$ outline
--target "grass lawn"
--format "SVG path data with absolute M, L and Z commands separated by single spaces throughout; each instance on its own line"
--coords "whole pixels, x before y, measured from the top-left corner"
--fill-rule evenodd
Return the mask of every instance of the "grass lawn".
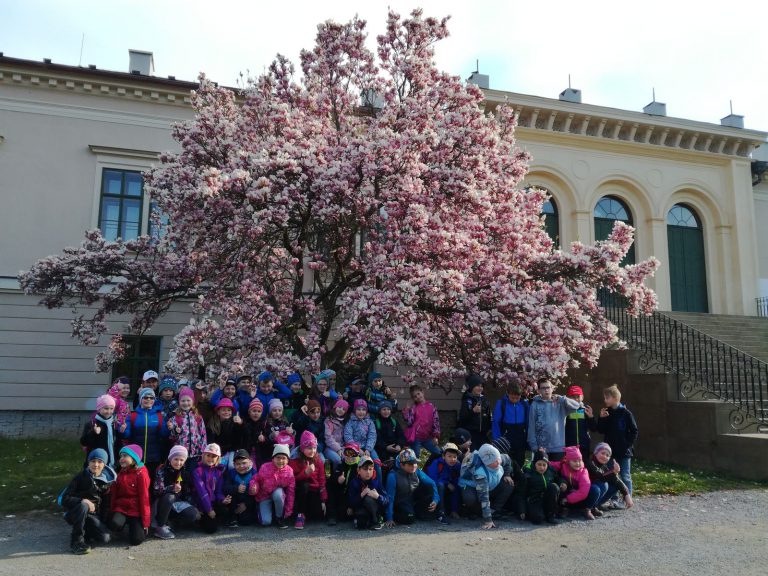
M 76 440 L 70 439 L 30 439 L 20 440 L 0 439 L 0 514 L 6 515 L 29 510 L 60 510 L 55 502 L 57 496 L 83 464 L 84 454 Z M 729 489 L 766 488 L 768 484 L 737 479 L 709 472 L 691 470 L 659 463 L 633 460 L 633 473 L 634 495 L 671 494 L 684 494 Z
M 66 487 L 73 476 L 83 465 L 85 456 L 77 440 L 69 439 L 28 439 L 20 440 L 0 438 L 0 514 L 6 515 L 22 511 L 37 509 L 57 510 L 55 501 L 62 489 Z

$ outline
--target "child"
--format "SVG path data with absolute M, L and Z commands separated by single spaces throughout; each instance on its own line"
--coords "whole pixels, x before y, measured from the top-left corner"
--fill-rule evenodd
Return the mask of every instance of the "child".
M 333 407 L 339 398 L 338 394 L 330 387 L 328 376 L 330 371 L 326 370 L 315 376 L 314 382 L 307 397 L 308 399 L 317 401 L 321 407 L 321 413 L 324 418 L 328 417 L 332 412 Z
M 373 460 L 369 456 L 364 456 L 360 459 L 357 469 L 357 476 L 350 480 L 348 491 L 348 505 L 352 512 L 355 527 L 360 530 L 366 529 L 379 530 L 383 527 L 382 517 L 389 500 L 388 496 L 383 487 L 375 469 Z
M 356 377 L 351 380 L 351 381 L 345 390 L 343 397 L 354 407 L 356 400 L 366 400 L 366 392 L 364 389 L 364 382 L 362 378 Z
M 262 418 L 263 412 L 263 406 L 261 402 L 258 398 L 254 398 L 250 403 L 248 407 L 248 413 L 246 422 L 243 428 L 243 438 L 242 445 L 250 454 L 252 459 L 258 468 L 264 463 L 270 460 L 272 447 L 268 440 L 269 433 L 266 419 Z
M 463 461 L 466 455 L 472 452 L 472 447 L 471 434 L 466 430 L 462 428 L 455 428 L 450 438 L 450 442 L 456 444 L 459 449 L 459 460 Z
M 297 514 L 295 524 L 295 529 L 303 529 L 307 518 L 321 520 L 325 515 L 328 498 L 324 463 L 318 452 L 318 441 L 315 435 L 309 430 L 305 430 L 301 435 L 298 456 L 290 461 L 290 465 L 293 470 L 295 481 L 295 509 Z
M 196 466 L 208 442 L 205 424 L 194 403 L 195 394 L 192 389 L 185 387 L 179 393 L 178 407 L 175 413 L 168 422 L 170 433 L 170 439 L 176 446 L 182 446 L 187 450 L 188 456 L 187 462 L 191 466 Z
M 193 469 L 192 474 L 195 501 L 201 514 L 200 523 L 204 531 L 209 534 L 215 533 L 218 529 L 218 522 L 225 520 L 227 513 L 226 507 L 231 503 L 232 497 L 224 495 L 223 488 L 224 466 L 218 464 L 221 458 L 221 449 L 215 442 L 206 446 L 200 462 L 197 467 Z
M 491 430 L 491 422 L 490 403 L 483 394 L 484 382 L 478 374 L 469 374 L 466 378 L 466 391 L 462 397 L 457 425 L 471 432 L 473 445 L 480 446 L 488 441 L 488 435 Z
M 122 426 L 129 417 L 131 410 L 131 403 L 129 399 L 131 391 L 130 379 L 125 376 L 121 376 L 114 381 L 107 393 L 114 398 L 116 403 L 114 414 L 118 426 Z
M 544 380 L 539 385 L 539 395 L 534 398 L 530 405 L 529 411 L 528 434 L 528 444 L 532 452 L 545 450 L 551 462 L 559 461 L 563 457 L 565 445 L 565 435 L 564 424 L 566 417 L 580 407 L 578 402 L 566 397 L 553 394 L 554 386 L 549 380 Z
M 296 411 L 292 420 L 292 425 L 296 437 L 301 438 L 303 433 L 307 431 L 311 432 L 317 439 L 317 447 L 318 455 L 324 464 L 325 459 L 323 453 L 325 448 L 324 427 L 324 422 L 322 417 L 320 404 L 314 400 L 308 400 L 306 404 Z M 292 454 L 293 458 L 297 454 Z
M 568 414 L 565 424 L 565 442 L 566 446 L 578 446 L 583 455 L 591 453 L 590 442 L 591 440 L 589 430 L 596 430 L 596 425 L 594 419 L 586 415 L 586 410 L 588 407 L 583 404 L 583 391 L 580 386 L 572 385 L 567 389 L 566 396 L 571 399 L 579 403 L 580 407 L 575 411 Z
M 325 449 L 324 454 L 331 462 L 333 467 L 340 464 L 342 460 L 344 449 L 344 429 L 346 417 L 349 405 L 343 398 L 337 400 L 334 405 L 332 414 L 325 419 L 324 426 Z
M 178 407 L 178 402 L 176 399 L 176 395 L 178 391 L 178 384 L 176 378 L 171 375 L 164 375 L 158 386 L 158 398 L 162 406 L 163 417 L 168 421 L 176 411 Z
M 512 476 L 512 462 L 508 455 L 502 455 L 498 449 L 490 444 L 484 444 L 462 463 L 459 484 L 462 490 L 462 499 L 465 506 L 472 512 L 480 512 L 483 518 L 482 529 L 491 529 L 496 527 L 492 516 L 494 511 L 501 511 L 506 505 L 514 490 L 514 482 Z
M 341 462 L 335 466 L 331 474 L 328 489 L 329 494 L 328 517 L 328 526 L 334 526 L 337 522 L 337 518 L 346 519 L 348 510 L 347 501 L 349 483 L 352 478 L 354 478 L 360 457 L 360 446 L 353 442 L 349 442 L 344 445 L 342 453 L 343 458 Z
M 592 456 L 587 464 L 587 469 L 593 486 L 596 486 L 600 493 L 592 513 L 597 517 L 604 515 L 598 507 L 609 500 L 618 492 L 622 494 L 626 509 L 632 508 L 634 504 L 629 490 L 618 475 L 620 468 L 617 462 L 611 459 L 612 453 L 610 446 L 606 443 L 599 443 L 596 447 Z
M 354 442 L 360 445 L 363 455 L 371 456 L 374 460 L 378 458 L 375 448 L 376 440 L 376 428 L 368 413 L 367 405 L 365 399 L 357 399 L 354 403 L 354 413 L 344 427 L 344 439 L 345 443 Z
M 146 387 L 139 394 L 139 407 L 131 413 L 123 433 L 124 437 L 131 443 L 140 445 L 145 459 L 144 464 L 150 477 L 154 474 L 157 466 L 165 460 L 166 440 L 170 432 L 164 420 L 160 405 L 156 403 L 155 393 L 151 387 Z
M 386 401 L 390 403 L 390 412 L 397 410 L 397 402 L 390 388 L 384 385 L 381 374 L 377 372 L 371 372 L 368 377 L 368 386 L 365 391 L 365 398 L 368 404 L 368 408 L 372 416 L 378 416 L 381 402 Z
M 234 467 L 232 458 L 234 451 L 240 447 L 242 443 L 242 420 L 236 412 L 232 401 L 228 398 L 222 398 L 216 406 L 214 415 L 209 424 L 206 433 L 209 443 L 214 443 L 220 446 L 223 463 L 230 468 Z
M 290 451 L 288 445 L 276 444 L 273 450 L 272 461 L 264 464 L 259 470 L 257 475 L 251 481 L 249 493 L 256 497 L 259 507 L 261 522 L 263 526 L 268 526 L 272 523 L 274 506 L 274 517 L 275 525 L 279 528 L 287 528 L 286 518 L 292 516 L 295 493 L 295 480 L 293 470 L 288 464 Z
M 402 450 L 405 446 L 405 438 L 401 424 L 392 415 L 393 406 L 389 400 L 382 400 L 379 404 L 379 413 L 374 421 L 376 428 L 377 439 L 376 442 L 376 451 L 379 457 L 382 461 L 382 466 L 389 470 L 394 466 L 394 459 Z
M 239 414 L 239 408 L 237 384 L 235 378 L 230 377 L 226 379 L 223 385 L 220 389 L 214 390 L 210 398 L 211 405 L 216 409 L 222 400 L 227 399 L 231 402 L 232 406 L 234 412 Z
M 448 516 L 458 520 L 461 503 L 461 491 L 458 486 L 461 468 L 459 460 L 459 448 L 453 443 L 447 443 L 443 448 L 443 456 L 434 460 L 426 470 L 428 476 L 435 482 L 440 499 L 438 509 L 438 521 L 444 524 L 449 524 Z
M 136 546 L 144 542 L 150 526 L 151 517 L 149 493 L 150 485 L 150 477 L 147 469 L 142 460 L 143 452 L 140 446 L 135 444 L 129 444 L 121 449 L 119 455 L 120 470 L 111 489 L 111 498 L 110 507 L 112 515 L 109 524 L 112 531 L 120 533 L 127 524 L 129 531 L 129 544 Z
M 89 453 L 87 459 L 87 467 L 75 475 L 58 500 L 65 509 L 64 519 L 72 526 L 70 545 L 71 553 L 80 555 L 90 552 L 90 547 L 86 542 L 86 538 L 92 542 L 106 545 L 111 539 L 109 530 L 105 522 L 105 516 L 108 506 L 108 492 L 116 477 L 114 470 L 106 464 L 107 452 L 99 447 Z
M 155 397 L 159 381 L 158 373 L 153 370 L 148 370 L 143 373 L 142 382 L 137 391 L 133 404 L 134 409 L 138 407 L 140 402 L 140 393 L 146 389 L 151 389 Z M 159 402 L 157 402 L 158 406 Z
M 245 374 L 237 377 L 236 382 L 237 391 L 236 398 L 239 409 L 239 414 L 243 420 L 247 420 L 247 413 L 251 401 L 256 398 L 257 388 L 253 381 L 252 376 L 248 374 Z
M 113 414 L 117 403 L 112 396 L 106 394 L 99 397 L 96 402 L 96 411 L 93 415 L 91 421 L 85 424 L 80 442 L 87 454 L 98 448 L 104 449 L 107 456 L 105 464 L 113 470 L 116 466 L 118 453 L 122 443 L 122 434 L 126 426 L 125 422 L 118 424 Z M 86 458 L 86 465 L 89 463 Z
M 561 479 L 560 490 L 561 488 L 560 504 L 567 509 L 581 510 L 586 520 L 595 520 L 591 510 L 596 506 L 600 493 L 598 486 L 592 486 L 587 470 L 584 465 L 581 453 L 577 446 L 570 446 L 565 448 L 565 454 L 562 462 L 552 462 L 551 466 L 558 471 Z
M 286 384 L 291 392 L 291 396 L 284 401 L 286 418 L 291 419 L 296 412 L 306 405 L 307 397 L 307 392 L 305 388 L 303 379 L 298 372 L 293 372 L 286 377 Z M 297 431 L 297 435 L 301 434 Z
M 271 401 L 275 399 L 288 399 L 292 396 L 291 390 L 275 379 L 272 373 L 268 371 L 263 371 L 258 376 L 258 388 L 256 395 L 265 407 L 269 406 Z
M 251 481 L 256 474 L 249 452 L 243 448 L 234 453 L 234 468 L 226 472 L 223 491 L 224 495 L 232 497 L 230 506 L 232 519 L 230 525 L 232 527 L 249 525 L 255 522 L 257 518 L 254 499 L 247 493 Z
M 532 465 L 525 471 L 525 517 L 534 524 L 539 524 L 544 520 L 551 524 L 557 524 L 556 516 L 557 508 L 560 493 L 560 489 L 556 471 L 549 466 L 549 462 L 545 452 L 539 451 L 534 453 Z
M 269 415 L 267 419 L 268 439 L 272 446 L 278 443 L 276 439 L 279 434 L 284 432 L 295 438 L 293 427 L 283 415 L 284 410 L 282 401 L 278 399 L 272 399 L 268 405 L 269 411 Z M 289 444 L 294 445 L 293 440 Z
M 440 434 L 440 423 L 438 414 L 433 404 L 426 401 L 422 386 L 415 384 L 408 388 L 414 405 L 406 407 L 403 414 L 407 427 L 405 431 L 406 443 L 410 445 L 418 457 L 422 447 L 426 448 L 429 452 L 439 457 L 442 453 L 438 446 Z
M 153 485 L 153 491 L 156 499 L 155 504 L 156 511 L 155 515 L 156 527 L 153 534 L 159 539 L 174 539 L 175 535 L 168 524 L 169 518 L 173 517 L 177 523 L 186 526 L 190 526 L 200 518 L 200 513 L 192 502 L 192 492 L 193 486 L 191 474 L 186 466 L 189 451 L 183 446 L 177 445 L 171 448 L 166 462 L 157 468 Z
M 529 405 L 527 400 L 521 399 L 522 389 L 516 381 L 507 385 L 506 396 L 497 401 L 494 408 L 492 422 L 492 436 L 494 440 L 503 437 L 509 441 L 510 447 L 509 455 L 521 468 L 524 464 L 527 445 L 527 434 Z
M 620 477 L 628 489 L 632 494 L 631 461 L 633 454 L 633 447 L 638 435 L 638 429 L 634 416 L 621 401 L 621 393 L 615 384 L 603 390 L 605 407 L 601 409 L 597 424 L 597 431 L 604 435 L 604 441 L 611 447 L 613 455 L 620 468 Z
M 208 397 L 209 391 L 208 386 L 203 380 L 194 380 L 190 382 L 190 388 L 195 392 L 195 404 L 207 427 L 214 416 L 214 412 Z
M 436 486 L 433 480 L 418 468 L 418 458 L 413 449 L 405 449 L 397 456 L 395 468 L 388 476 L 386 490 L 389 497 L 389 503 L 386 509 L 386 527 L 394 527 L 396 523 L 408 525 L 413 524 L 416 519 L 427 519 L 435 513 L 440 499 Z

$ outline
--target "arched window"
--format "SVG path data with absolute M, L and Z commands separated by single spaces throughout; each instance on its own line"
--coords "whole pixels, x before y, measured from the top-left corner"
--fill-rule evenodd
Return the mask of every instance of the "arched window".
M 555 247 L 560 247 L 559 236 L 559 216 L 557 206 L 554 199 L 552 198 L 544 202 L 542 206 L 542 212 L 545 216 L 545 230 L 554 243 Z
M 632 217 L 631 212 L 625 203 L 617 197 L 611 196 L 603 196 L 595 206 L 594 213 L 595 240 L 604 240 L 608 238 L 612 230 L 616 219 L 632 226 Z M 621 263 L 622 265 L 635 264 L 635 251 L 633 243 Z
M 700 220 L 693 209 L 683 204 L 676 204 L 667 213 L 667 228 L 670 284 L 672 311 L 708 312 L 708 305 L 703 230 Z

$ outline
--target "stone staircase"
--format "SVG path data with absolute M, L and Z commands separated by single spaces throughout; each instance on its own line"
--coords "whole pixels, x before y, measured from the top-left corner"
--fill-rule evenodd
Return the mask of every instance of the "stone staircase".
M 663 314 L 692 327 L 697 330 L 711 337 L 726 343 L 764 362 L 768 362 L 768 318 L 762 317 L 719 315 L 700 313 L 675 312 L 662 311 Z

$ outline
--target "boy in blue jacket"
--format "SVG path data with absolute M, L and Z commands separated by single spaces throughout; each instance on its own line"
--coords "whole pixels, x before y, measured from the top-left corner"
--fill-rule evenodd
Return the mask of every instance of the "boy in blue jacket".
M 253 524 L 257 519 L 255 498 L 248 494 L 249 485 L 256 472 L 248 450 L 240 449 L 234 454 L 234 468 L 226 471 L 223 490 L 224 496 L 231 496 L 230 509 L 231 518 L 230 526 L 247 525 Z
M 422 471 L 418 469 L 418 459 L 413 449 L 407 448 L 400 453 L 396 460 L 395 469 L 388 475 L 386 491 L 390 498 L 386 513 L 386 527 L 394 527 L 396 523 L 408 525 L 413 524 L 416 519 L 428 519 L 434 515 L 440 500 L 436 485 L 433 480 Z
M 383 526 L 382 517 L 386 506 L 389 502 L 389 497 L 383 488 L 379 477 L 376 472 L 373 460 L 368 456 L 363 456 L 358 463 L 357 476 L 350 481 L 348 489 L 348 504 L 353 512 L 354 524 L 357 529 L 365 529 L 380 530 Z
M 522 467 L 525 461 L 525 454 L 527 446 L 528 422 L 529 405 L 527 400 L 522 398 L 522 389 L 516 381 L 508 385 L 506 396 L 497 401 L 494 408 L 492 420 L 492 437 L 494 441 L 503 436 L 509 441 L 510 448 L 509 453 L 510 458 Z
M 438 507 L 438 521 L 444 524 L 449 524 L 448 516 L 458 520 L 461 503 L 461 492 L 458 485 L 460 476 L 461 464 L 459 460 L 459 447 L 452 443 L 447 443 L 443 448 L 443 455 L 432 462 L 427 469 L 427 475 L 436 483 L 440 499 Z

